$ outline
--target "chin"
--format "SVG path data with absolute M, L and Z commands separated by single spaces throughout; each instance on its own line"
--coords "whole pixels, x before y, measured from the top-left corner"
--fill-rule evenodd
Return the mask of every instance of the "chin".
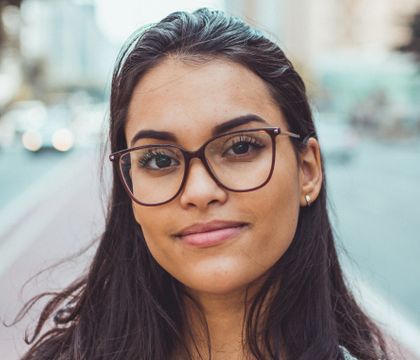
M 188 287 L 188 289 L 191 293 L 196 294 L 203 294 L 217 296 L 227 296 L 227 295 L 236 293 L 236 292 L 245 290 L 247 284 L 236 285 L 236 286 L 232 284 L 227 285 L 213 284 L 215 286 L 211 286 L 211 284 L 207 284 L 207 287 L 206 285 L 197 287 Z
M 201 277 L 199 272 L 194 272 L 194 278 L 184 279 L 186 281 L 181 281 L 190 291 L 198 293 L 203 293 L 217 295 L 227 295 L 239 291 L 243 291 L 258 278 L 262 275 L 257 273 L 256 276 L 244 276 L 244 269 L 239 270 L 239 269 L 227 271 L 220 270 L 211 274 L 205 272 Z

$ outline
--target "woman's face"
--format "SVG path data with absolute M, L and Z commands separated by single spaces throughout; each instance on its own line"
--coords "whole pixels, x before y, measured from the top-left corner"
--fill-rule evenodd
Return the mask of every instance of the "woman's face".
M 143 206 L 133 202 L 133 213 L 143 232 L 147 245 L 156 261 L 170 274 L 193 291 L 216 294 L 226 294 L 240 289 L 261 277 L 286 251 L 294 237 L 302 198 L 301 186 L 303 173 L 299 167 L 289 137 L 280 135 L 276 139 L 276 162 L 271 181 L 260 189 L 249 192 L 232 192 L 218 186 L 208 173 L 199 159 L 193 159 L 190 165 L 190 172 L 182 192 L 170 202 L 159 206 Z M 133 93 L 129 108 L 125 134 L 128 145 L 137 132 L 144 129 L 171 132 L 176 136 L 178 144 L 191 151 L 195 150 L 210 138 L 214 127 L 238 116 L 249 114 L 255 114 L 264 119 L 268 124 L 252 122 L 240 126 L 229 131 L 269 126 L 276 126 L 287 130 L 287 124 L 281 111 L 272 99 L 263 81 L 244 66 L 221 60 L 215 60 L 199 65 L 191 65 L 174 58 L 169 58 L 150 70 L 138 83 Z M 226 241 L 208 246 L 195 246 L 174 235 L 186 227 L 198 223 L 206 223 L 215 220 L 248 223 Z M 141 139 L 133 145 L 172 143 L 174 142 L 152 139 Z M 256 176 L 250 172 L 249 177 Z

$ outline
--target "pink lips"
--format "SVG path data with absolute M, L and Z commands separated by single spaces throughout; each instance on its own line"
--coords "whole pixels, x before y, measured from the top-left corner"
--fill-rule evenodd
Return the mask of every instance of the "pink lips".
M 208 247 L 218 245 L 239 234 L 247 224 L 243 223 L 235 222 L 214 221 L 206 224 L 197 224 L 187 228 L 175 235 L 186 244 L 197 247 Z

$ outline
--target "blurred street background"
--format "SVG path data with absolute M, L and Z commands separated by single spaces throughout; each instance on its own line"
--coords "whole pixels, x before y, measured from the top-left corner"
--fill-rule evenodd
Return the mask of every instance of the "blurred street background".
M 338 248 L 349 280 L 363 305 L 400 347 L 405 359 L 420 359 L 420 4 L 420 0 L 267 0 L 172 1 L 156 0 L 0 0 L 0 320 L 11 322 L 23 304 L 32 296 L 44 291 L 58 290 L 80 275 L 87 265 L 103 228 L 110 170 L 106 147 L 107 113 L 112 68 L 121 44 L 138 26 L 157 21 L 174 10 L 192 10 L 204 6 L 218 8 L 239 16 L 260 29 L 281 46 L 306 81 L 325 162 L 331 215 L 336 233 Z M 34 326 L 39 306 L 13 328 L 0 327 L 0 359 L 15 360 L 25 351 L 23 336 L 27 325 Z M 63 259 L 77 253 L 93 243 L 86 252 L 42 273 L 23 287 L 30 277 Z

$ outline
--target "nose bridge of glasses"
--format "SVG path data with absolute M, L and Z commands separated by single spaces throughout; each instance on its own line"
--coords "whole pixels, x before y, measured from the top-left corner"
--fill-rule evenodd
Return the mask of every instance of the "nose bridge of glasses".
M 201 146 L 201 147 L 194 151 L 190 151 L 183 149 L 182 151 L 185 158 L 186 166 L 188 168 L 189 168 L 191 161 L 195 158 L 197 158 L 201 160 L 202 164 L 206 167 L 207 167 L 205 156 L 205 145 L 207 144 L 205 144 Z
M 214 177 L 214 176 L 205 156 L 205 150 L 206 144 L 205 144 L 195 151 L 189 151 L 183 150 L 186 162 L 185 175 L 185 182 L 187 182 L 191 171 L 192 163 L 195 158 L 200 161 L 203 168 L 203 169 L 211 179 L 217 183 L 217 181 Z

